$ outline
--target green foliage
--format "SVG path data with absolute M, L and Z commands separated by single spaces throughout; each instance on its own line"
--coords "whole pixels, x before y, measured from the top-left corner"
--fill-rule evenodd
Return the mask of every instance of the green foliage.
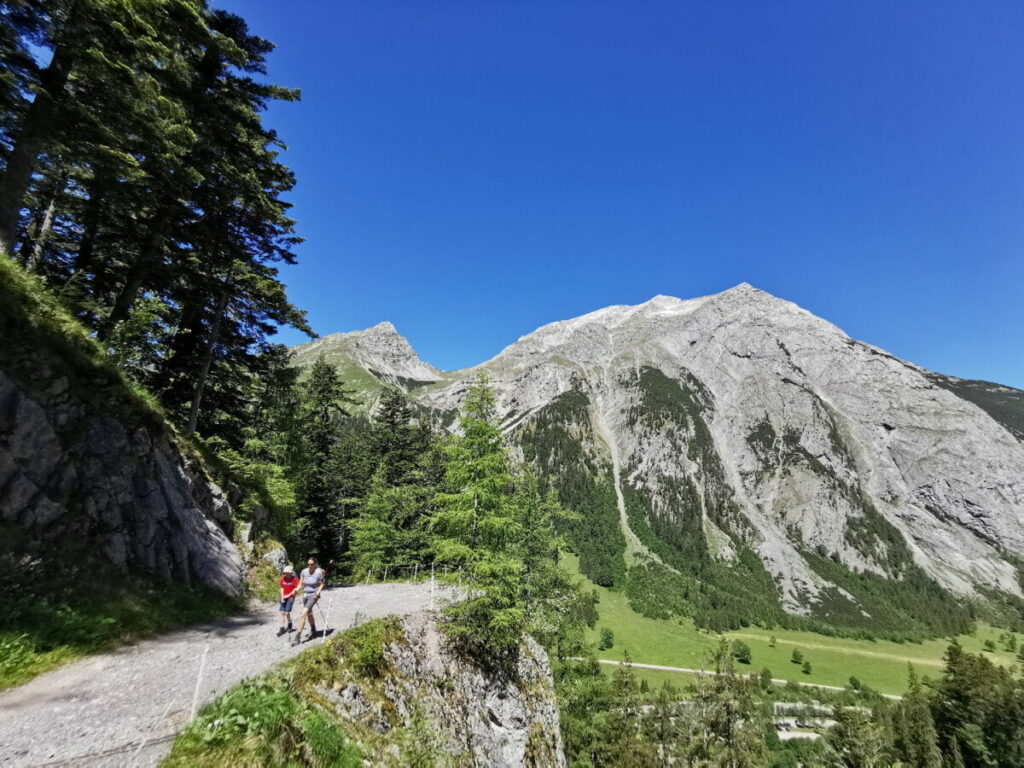
M 792 653 L 791 658 L 792 663 L 797 664 L 801 664 L 804 660 L 802 652 L 798 649 L 794 648 Z
M 298 723 L 303 739 L 303 753 L 311 768 L 361 768 L 363 764 L 363 756 L 358 747 L 349 740 L 342 729 L 321 710 L 313 709 Z
M 0 587 L 8 597 L 6 609 L 0 621 L 0 688 L 20 684 L 49 669 L 77 659 L 84 655 L 112 648 L 123 643 L 188 624 L 212 620 L 237 610 L 240 606 L 223 596 L 158 583 L 138 574 L 131 580 L 108 580 L 99 585 L 81 576 L 96 566 L 66 562 L 64 571 L 58 567 L 20 570 L 18 579 L 13 579 L 11 569 L 5 568 L 7 578 L 0 577 Z M 31 594 L 25 593 L 22 578 L 29 579 L 34 586 Z
M 0 115 L 5 146 L 0 173 L 0 247 L 37 273 L 103 346 L 121 370 L 151 390 L 182 432 L 224 438 L 238 450 L 237 425 L 248 417 L 253 391 L 265 377 L 269 337 L 283 324 L 310 332 L 303 314 L 288 302 L 275 263 L 294 263 L 293 247 L 299 242 L 281 196 L 295 184 L 292 174 L 278 161 L 279 139 L 262 124 L 261 113 L 275 100 L 295 100 L 297 93 L 265 82 L 269 43 L 251 34 L 242 18 L 210 7 L 204 0 L 148 0 L 133 4 L 103 0 L 45 3 L 17 2 L 0 47 L 19 64 L 7 72 L 0 87 L 0 106 L 13 109 Z
M 614 647 L 614 633 L 610 628 L 602 627 L 600 631 L 600 641 L 598 645 L 598 650 L 607 650 Z
M 710 558 L 701 532 L 689 537 L 683 528 L 674 528 L 672 522 L 657 523 L 658 518 L 651 514 L 648 494 L 626 485 L 623 489 L 630 526 L 641 542 L 660 558 L 665 565 L 648 560 L 631 567 L 627 574 L 626 591 L 635 610 L 650 618 L 689 617 L 699 626 L 720 632 L 752 624 L 769 625 L 787 620 L 778 600 L 778 594 L 773 580 L 756 553 L 741 545 L 734 563 Z M 653 519 L 659 527 L 660 533 L 648 523 Z M 700 508 L 695 512 L 699 531 Z
M 166 430 L 163 414 L 152 398 L 118 369 L 114 361 L 47 289 L 42 280 L 24 270 L 4 254 L 0 254 L 0 365 L 28 387 L 42 391 L 53 384 L 56 376 L 42 375 L 40 361 L 59 361 L 59 375 L 68 377 L 72 392 L 86 403 L 98 406 L 127 424 Z
M 946 652 L 946 673 L 936 687 L 935 695 L 930 702 L 939 744 L 955 745 L 967 767 L 1024 764 L 1024 685 L 1005 668 L 997 667 L 986 656 L 965 653 L 955 641 Z
M 375 620 L 349 630 L 338 641 L 339 651 L 343 654 L 354 671 L 365 677 L 379 677 L 383 671 L 385 661 L 384 646 L 388 639 L 394 636 L 398 629 L 395 620 Z
M 346 472 L 340 457 L 340 450 L 344 423 L 350 417 L 347 407 L 354 402 L 338 376 L 336 369 L 321 356 L 314 363 L 302 388 L 300 426 L 302 437 L 303 459 L 299 473 L 299 495 L 300 513 L 316 554 L 325 562 L 340 555 L 340 543 L 343 539 L 344 524 L 342 499 L 337 478 Z
M 765 725 L 754 700 L 754 684 L 736 674 L 728 640 L 722 638 L 712 657 L 710 667 L 716 674 L 700 678 L 693 702 L 698 715 L 696 735 L 688 753 L 690 764 L 705 764 L 743 768 L 764 765 L 767 759 L 763 734 Z
M 804 661 L 802 666 L 802 670 L 803 674 L 808 675 L 812 674 L 812 666 L 810 661 Z
M 883 727 L 868 714 L 856 708 L 836 707 L 833 713 L 835 725 L 827 731 L 825 738 L 828 751 L 828 765 L 840 768 L 877 768 L 885 764 L 883 760 L 885 749 L 885 733 Z
M 526 461 L 534 465 L 540 480 L 540 491 L 545 494 L 550 486 L 557 488 L 559 499 L 576 516 L 564 522 L 560 529 L 566 533 L 572 548 L 580 557 L 580 571 L 597 584 L 606 587 L 625 582 L 625 538 L 621 530 L 615 492 L 610 468 L 585 452 L 583 438 L 592 443 L 595 438 L 590 423 L 589 402 L 585 394 L 574 389 L 562 394 L 532 415 L 530 421 L 516 434 Z
M 203 709 L 177 740 L 164 764 L 173 768 L 178 766 L 261 765 L 277 768 L 304 766 L 311 768 L 356 768 L 364 763 L 360 750 L 328 715 L 304 700 L 300 700 L 283 677 L 265 677 L 243 682 Z
M 396 742 L 397 752 L 388 764 L 398 768 L 454 768 L 458 763 L 459 756 L 446 754 L 445 747 L 440 741 L 436 727 L 427 716 L 419 702 L 414 702 L 407 725 L 397 734 Z
M 377 464 L 367 495 L 356 503 L 357 512 L 351 524 L 351 556 L 357 568 L 364 572 L 391 567 L 423 565 L 431 561 L 431 532 L 429 526 L 432 504 L 443 476 L 445 458 L 438 438 L 424 426 L 413 422 L 413 414 L 405 395 L 395 389 L 386 389 L 376 419 L 368 436 L 371 458 Z
M 1024 439 L 1024 391 L 991 382 L 955 378 L 936 373 L 927 373 L 927 377 L 935 384 L 949 390 L 959 397 L 973 403 L 982 409 L 1019 439 Z
M 860 627 L 877 636 L 895 639 L 917 639 L 928 636 L 962 634 L 970 629 L 972 622 L 970 608 L 955 598 L 915 565 L 906 566 L 900 579 L 890 579 L 868 572 L 854 573 L 828 558 L 812 552 L 805 552 L 804 557 L 812 568 L 825 578 L 853 595 L 857 600 L 856 605 L 838 593 L 830 593 L 815 610 L 815 615 L 833 626 L 852 628 Z
M 482 373 L 469 392 L 460 421 L 462 435 L 451 440 L 447 447 L 448 459 L 442 491 L 437 494 L 431 527 L 435 534 L 433 549 L 437 560 L 462 567 L 468 579 L 470 596 L 446 609 L 449 633 L 487 657 L 493 657 L 495 661 L 513 654 L 518 647 L 520 635 L 527 623 L 521 592 L 524 566 L 515 546 L 523 532 L 522 519 L 515 503 L 515 484 L 496 418 L 493 392 Z
M 892 742 L 892 755 L 906 764 L 923 768 L 943 768 L 942 755 L 938 746 L 938 737 L 930 710 L 928 697 L 911 666 L 909 673 L 909 685 L 907 694 L 894 708 L 891 720 L 893 733 Z
M 742 641 L 737 640 L 732 644 L 732 654 L 734 659 L 741 664 L 751 664 L 751 659 L 752 653 L 749 645 Z

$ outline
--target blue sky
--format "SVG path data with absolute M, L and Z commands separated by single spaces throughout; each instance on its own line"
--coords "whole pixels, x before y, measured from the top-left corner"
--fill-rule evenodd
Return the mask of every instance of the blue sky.
M 717 292 L 744 281 L 801 305 L 858 337 L 908 360 L 946 373 L 1024 386 L 1024 2 L 783 2 L 596 0 L 281 2 L 277 0 L 233 0 L 219 4 L 248 18 L 254 31 L 279 44 L 270 61 L 272 80 L 304 91 L 301 103 L 275 106 L 266 118 L 290 146 L 284 157 L 300 181 L 291 198 L 303 237 L 299 266 L 284 270 L 291 295 L 322 335 L 392 320 L 426 360 L 448 370 L 481 362 L 538 326 L 613 304 L 638 303 L 660 293 L 688 297 Z

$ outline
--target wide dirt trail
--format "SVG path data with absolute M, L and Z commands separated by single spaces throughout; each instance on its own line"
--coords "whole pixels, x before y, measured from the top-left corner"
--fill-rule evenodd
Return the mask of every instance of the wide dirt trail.
M 103 766 L 156 766 L 168 752 L 173 739 L 189 721 L 194 704 L 199 708 L 245 678 L 258 675 L 311 646 L 310 642 L 291 647 L 286 636 L 276 637 L 276 605 L 258 605 L 248 614 L 184 629 L 71 664 L 0 695 L 0 765 L 10 768 L 17 766 L 70 766 L 96 768 Z M 431 584 L 427 582 L 416 584 L 384 584 L 326 589 L 321 601 L 332 629 L 345 630 L 359 621 L 395 614 L 400 615 L 431 608 Z

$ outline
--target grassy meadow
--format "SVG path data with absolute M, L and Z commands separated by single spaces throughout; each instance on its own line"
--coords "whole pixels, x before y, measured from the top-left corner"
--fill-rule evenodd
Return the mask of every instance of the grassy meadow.
M 751 665 L 738 664 L 738 669 L 758 672 L 767 666 L 774 678 L 843 687 L 852 677 L 882 693 L 901 694 L 907 689 L 908 663 L 914 666 L 919 676 L 939 677 L 943 666 L 942 658 L 950 639 L 935 639 L 919 643 L 857 640 L 827 636 L 809 632 L 749 627 L 724 635 L 745 642 L 751 649 Z M 599 619 L 589 638 L 596 644 L 600 638 L 600 630 L 606 627 L 614 632 L 614 647 L 597 652 L 598 659 L 621 661 L 627 652 L 633 662 L 696 669 L 705 668 L 712 650 L 719 641 L 719 634 L 696 628 L 689 620 L 654 621 L 633 611 L 624 593 L 595 585 L 584 579 L 587 587 L 596 591 L 600 601 L 597 606 Z M 982 624 L 973 635 L 959 635 L 958 640 L 967 651 L 982 653 L 986 639 L 996 641 L 997 650 L 986 654 L 997 663 L 1008 666 L 1016 663 L 1015 655 L 1004 650 L 998 640 L 1002 630 Z M 654 670 L 637 670 L 638 676 L 653 685 L 667 679 L 679 684 L 686 682 L 690 675 Z M 798 649 L 811 665 L 811 674 L 803 674 L 802 665 L 791 662 L 793 649 Z M 578 573 L 577 559 L 572 555 L 566 555 L 562 564 L 569 570 Z M 1024 635 L 1017 635 L 1018 644 L 1024 643 Z

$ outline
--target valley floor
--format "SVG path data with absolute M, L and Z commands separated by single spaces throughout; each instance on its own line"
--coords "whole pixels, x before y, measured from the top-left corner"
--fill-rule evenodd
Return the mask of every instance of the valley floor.
M 156 766 L 169 750 L 171 742 L 195 711 L 244 679 L 262 673 L 310 646 L 305 643 L 291 647 L 286 636 L 278 637 L 275 605 L 260 605 L 250 613 L 178 631 L 74 663 L 41 676 L 21 686 L 0 693 L 0 764 L 6 768 L 64 766 L 95 768 L 99 766 Z M 332 628 L 345 629 L 363 621 L 392 614 L 406 614 L 431 607 L 430 583 L 386 584 L 331 588 L 321 601 Z
M 898 695 L 906 691 L 908 664 L 912 664 L 919 676 L 939 677 L 943 667 L 943 655 L 949 643 L 949 639 L 935 639 L 919 643 L 857 640 L 827 636 L 809 632 L 782 630 L 764 630 L 757 627 L 748 627 L 725 635 L 747 643 L 752 652 L 751 665 L 737 664 L 738 670 L 758 673 L 764 668 L 769 669 L 774 679 L 839 687 L 847 685 L 851 676 L 883 694 Z M 599 659 L 620 663 L 627 652 L 632 662 L 663 667 L 700 670 L 706 666 L 720 635 L 696 628 L 689 620 L 653 620 L 632 611 L 625 593 L 593 585 L 587 580 L 586 587 L 597 591 L 600 601 L 597 607 L 599 619 L 589 638 L 596 644 L 600 638 L 600 629 L 607 627 L 615 633 L 613 648 L 598 651 Z M 1002 631 L 982 624 L 973 635 L 962 635 L 957 638 L 966 651 L 982 653 L 985 640 L 996 640 Z M 637 668 L 638 677 L 658 686 L 665 680 L 681 685 L 689 675 L 685 672 Z M 997 651 L 985 654 L 996 663 L 1010 667 L 1016 660 L 997 643 Z M 812 674 L 803 674 L 801 665 L 791 662 L 793 649 L 798 649 L 811 664 Z M 563 564 L 578 574 L 578 562 L 574 556 L 566 555 Z M 1018 635 L 1018 642 L 1024 642 L 1024 636 Z

